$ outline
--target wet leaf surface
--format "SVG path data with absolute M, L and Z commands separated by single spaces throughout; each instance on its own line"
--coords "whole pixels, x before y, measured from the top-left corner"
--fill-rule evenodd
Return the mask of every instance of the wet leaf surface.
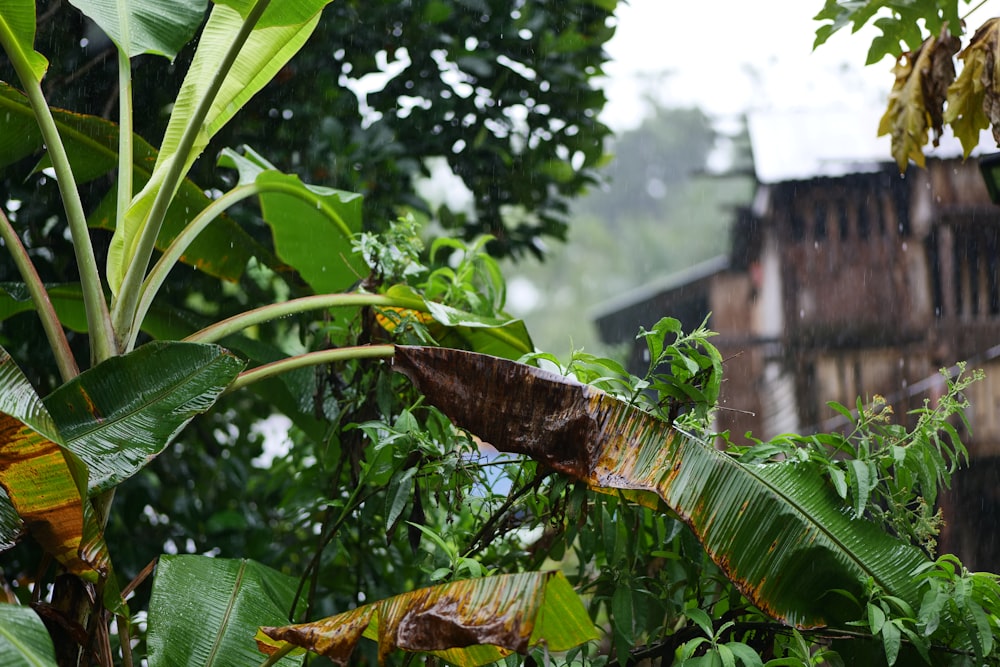
M 414 591 L 363 606 L 317 622 L 279 627 L 263 627 L 258 635 L 260 651 L 272 654 L 286 642 L 321 654 L 342 665 L 346 665 L 355 647 L 363 636 L 378 642 L 380 661 L 396 648 L 417 652 L 428 652 L 461 667 L 472 667 L 496 661 L 513 652 L 526 653 L 530 647 L 544 641 L 550 650 L 561 651 L 596 638 L 597 634 L 581 602 L 562 574 L 557 572 L 531 572 L 459 581 Z
M 855 618 L 858 610 L 834 589 L 842 589 L 860 596 L 869 577 L 888 592 L 916 605 L 917 592 L 909 573 L 927 560 L 919 550 L 887 535 L 872 523 L 856 517 L 812 465 L 791 463 L 745 465 L 704 443 L 673 430 L 667 424 L 592 387 L 529 366 L 479 354 L 439 348 L 397 346 L 394 368 L 409 377 L 428 399 L 458 425 L 503 451 L 526 455 L 595 488 L 622 490 L 651 506 L 661 500 L 691 527 L 711 557 L 750 600 L 773 617 L 804 627 L 834 624 Z
M 7 352 L 0 348 L 0 482 L 6 493 L 0 500 L 9 500 L 10 508 L 0 511 L 4 524 L 0 532 L 4 543 L 12 542 L 20 530 L 19 520 L 45 550 L 74 573 L 90 577 L 96 570 L 107 571 L 107 552 L 88 503 L 84 503 L 87 475 L 85 466 L 61 446 L 61 438 L 45 406 Z

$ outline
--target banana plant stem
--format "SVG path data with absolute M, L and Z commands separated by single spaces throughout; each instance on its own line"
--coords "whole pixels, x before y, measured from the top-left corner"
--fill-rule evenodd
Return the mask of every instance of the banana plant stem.
M 57 128 L 38 81 L 28 73 L 27 77 L 18 72 L 34 112 L 54 170 L 67 217 L 79 271 L 91 344 L 92 363 L 96 364 L 115 355 L 117 351 L 109 314 L 82 204 L 69 160 Z
M 113 311 L 114 332 L 123 343 L 130 339 L 139 295 L 139 290 L 149 264 L 161 226 L 177 187 L 195 156 L 190 155 L 203 122 L 210 110 L 213 102 L 252 31 L 269 4 L 270 0 L 258 0 L 248 14 L 229 49 L 220 63 L 212 80 L 186 126 L 170 162 L 140 233 L 134 253 L 129 253 L 127 240 L 125 257 L 128 263 Z
M 271 378 L 283 373 L 299 369 L 322 364 L 340 362 L 354 359 L 391 358 L 394 354 L 394 346 L 390 344 L 347 347 L 318 351 L 292 357 L 260 366 L 240 374 L 232 384 L 227 388 L 225 394 L 245 387 L 255 382 Z
M 294 314 L 327 308 L 349 306 L 375 306 L 404 308 L 427 313 L 427 306 L 422 300 L 363 293 L 349 293 L 347 294 L 332 294 L 303 297 L 280 303 L 263 306 L 234 316 L 210 326 L 186 337 L 183 341 L 206 343 L 216 342 L 232 334 L 258 324 Z
M 240 201 L 256 194 L 258 189 L 254 183 L 235 188 L 210 204 L 197 215 L 174 240 L 161 256 L 143 283 L 129 337 L 125 346 L 126 351 L 132 350 L 142 324 L 155 297 L 170 271 L 198 235 L 215 219 L 226 210 Z
M 119 89 L 119 130 L 118 175 L 116 209 L 116 219 L 119 223 L 123 221 L 133 194 L 132 161 L 132 129 L 133 125 L 132 112 L 132 91 L 131 62 L 127 53 L 119 49 L 118 54 Z
M 58 319 L 48 293 L 22 243 L 4 212 L 0 208 L 0 237 L 8 249 L 26 285 L 42 324 L 58 366 L 60 374 L 65 383 L 79 374 L 79 369 L 61 324 Z
M 323 202 L 321 198 L 305 188 L 279 182 L 270 183 L 253 183 L 237 186 L 210 204 L 197 215 L 173 241 L 150 271 L 142 286 L 130 335 L 125 351 L 131 350 L 154 298 L 170 271 L 195 239 L 209 224 L 225 211 L 241 201 L 255 195 L 269 193 L 285 194 L 302 200 L 309 204 L 315 204 L 338 228 L 341 233 L 349 237 L 351 233 L 345 222 L 334 209 Z M 408 307 L 415 308 L 415 302 Z

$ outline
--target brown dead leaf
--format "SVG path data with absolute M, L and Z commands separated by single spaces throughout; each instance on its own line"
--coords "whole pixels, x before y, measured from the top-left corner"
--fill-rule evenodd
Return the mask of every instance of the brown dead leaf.
M 948 89 L 955 80 L 956 76 L 954 58 L 955 54 L 959 51 L 961 43 L 959 39 L 949 33 L 945 25 L 938 39 L 932 43 L 929 54 L 930 64 L 929 70 L 925 72 L 922 78 L 925 108 L 929 115 L 934 132 L 933 145 L 937 148 L 943 129 L 943 112 Z
M 502 451 L 526 455 L 566 475 L 635 500 L 657 500 L 687 524 L 738 589 L 767 614 L 803 628 L 849 620 L 859 613 L 841 596 L 830 589 L 860 591 L 868 578 L 903 600 L 917 600 L 919 596 L 909 572 L 927 561 L 921 551 L 886 534 L 875 524 L 854 520 L 814 467 L 794 464 L 744 465 L 707 443 L 591 386 L 526 365 L 484 355 L 442 348 L 395 346 L 394 369 L 408 376 L 425 397 L 456 423 Z
M 321 654 L 342 665 L 347 665 L 355 647 L 363 636 L 378 642 L 380 663 L 395 649 L 430 653 L 461 667 L 471 667 L 497 661 L 513 652 L 525 653 L 543 640 L 550 650 L 562 651 L 598 637 L 580 599 L 560 572 L 528 572 L 457 581 L 421 589 L 369 604 L 316 622 L 278 627 L 262 627 L 257 637 L 258 648 L 269 655 L 281 649 L 283 642 Z
M 934 130 L 933 145 L 938 146 L 944 123 L 944 105 L 950 87 L 955 80 L 954 56 L 960 48 L 960 40 L 949 33 L 945 25 L 939 37 L 928 38 L 917 51 L 905 53 L 900 57 L 893 70 L 896 80 L 889 98 L 888 108 L 880 123 L 878 135 L 891 134 L 892 154 L 902 172 L 911 159 L 921 167 L 925 164 L 923 148 L 928 142 L 929 128 Z
M 969 44 L 958 56 L 964 65 L 961 73 L 947 90 L 947 108 L 943 116 L 943 122 L 950 124 L 955 135 L 961 141 L 966 158 L 979 142 L 979 132 L 993 124 L 994 136 L 1000 144 L 997 127 L 1000 119 L 1000 102 L 998 96 L 997 76 L 1000 71 L 996 66 L 998 55 L 998 34 L 1000 30 L 1000 18 L 994 18 L 983 24 L 976 32 Z

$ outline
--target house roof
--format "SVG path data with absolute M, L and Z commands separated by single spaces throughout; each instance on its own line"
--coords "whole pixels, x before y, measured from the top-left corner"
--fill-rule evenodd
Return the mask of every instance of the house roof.
M 747 119 L 757 180 L 764 184 L 878 171 L 892 161 L 889 135 L 876 137 L 882 110 L 856 111 L 811 111 L 753 112 Z M 925 152 L 929 157 L 954 158 L 963 156 L 960 143 L 947 128 L 938 148 L 929 148 Z M 996 143 L 989 131 L 983 131 L 973 156 L 997 151 Z
M 650 301 L 658 296 L 692 284 L 729 269 L 729 257 L 725 255 L 719 255 L 683 270 L 666 275 L 620 295 L 613 299 L 598 304 L 590 313 L 592 320 L 598 320 L 615 315 L 630 307 Z

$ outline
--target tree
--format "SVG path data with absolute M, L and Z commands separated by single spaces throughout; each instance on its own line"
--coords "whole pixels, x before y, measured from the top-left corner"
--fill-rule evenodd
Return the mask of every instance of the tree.
M 568 200 L 595 182 L 608 130 L 597 118 L 604 103 L 604 93 L 590 84 L 605 62 L 604 44 L 613 34 L 614 0 L 541 3 L 420 1 L 414 2 L 338 0 L 327 8 L 310 41 L 244 109 L 239 123 L 222 127 L 209 151 L 247 144 L 308 182 L 321 182 L 364 195 L 365 225 L 380 230 L 404 207 L 416 208 L 467 242 L 481 234 L 492 234 L 491 252 L 507 255 L 539 254 L 542 238 L 565 239 Z M 108 118 L 117 105 L 117 64 L 112 44 L 67 2 L 42 2 L 39 8 L 39 43 L 47 45 L 51 64 L 44 86 L 51 104 Z M 134 87 L 136 133 L 155 142 L 194 49 L 181 49 L 172 62 L 159 58 L 137 57 Z M 430 211 L 413 187 L 416 178 L 427 175 L 427 158 L 444 158 L 473 194 L 474 211 Z M 194 181 L 216 186 L 209 163 L 193 167 Z M 23 192 L 15 180 L 5 182 L 8 192 Z M 9 68 L 0 63 L 0 80 L 11 80 Z
M 871 21 L 882 33 L 873 39 L 866 64 L 876 63 L 888 55 L 896 58 L 895 77 L 887 110 L 880 122 L 879 135 L 891 135 L 892 155 L 902 173 L 910 160 L 920 166 L 924 165 L 924 147 L 931 142 L 936 146 L 945 126 L 949 126 L 962 145 L 966 158 L 979 143 L 980 131 L 990 127 L 1000 146 L 1000 129 L 997 102 L 1000 86 L 991 62 L 997 49 L 998 21 L 991 18 L 973 31 L 968 29 L 968 18 L 984 4 L 978 3 L 962 16 L 959 1 L 887 3 L 871 0 L 860 2 L 828 0 L 815 19 L 826 22 L 816 30 L 815 47 L 821 46 L 833 33 L 850 24 L 855 31 Z M 956 59 L 962 61 L 961 73 L 956 76 Z M 962 40 L 969 34 L 973 35 L 963 49 Z
M 414 219 L 403 217 L 379 233 L 361 231 L 359 196 L 285 175 L 252 149 L 222 151 L 218 166 L 236 174 L 231 188 L 212 197 L 185 176 L 218 130 L 287 63 L 314 30 L 325 2 L 214 4 L 157 148 L 132 133 L 127 94 L 118 123 L 49 107 L 41 94 L 46 62 L 35 48 L 33 3 L 7 0 L 0 4 L 0 41 L 25 92 L 2 85 L 4 161 L 13 164 L 31 153 L 54 175 L 65 217 L 80 277 L 67 285 L 44 282 L 33 259 L 53 260 L 54 247 L 23 243 L 24 228 L 48 229 L 30 218 L 31 202 L 0 218 L 0 236 L 21 278 L 0 293 L 3 318 L 38 317 L 57 371 L 43 363 L 30 374 L 57 386 L 44 398 L 19 367 L 26 362 L 0 351 L 0 542 L 7 602 L 0 605 L 0 654 L 5 664 L 133 664 L 133 652 L 151 664 L 297 664 L 301 647 L 339 662 L 382 660 L 398 647 L 461 665 L 483 665 L 518 651 L 537 661 L 568 649 L 564 660 L 603 664 L 610 658 L 589 641 L 604 627 L 618 663 L 655 655 L 693 664 L 809 660 L 814 646 L 844 636 L 845 624 L 862 619 L 860 646 L 873 639 L 891 665 L 908 651 L 992 659 L 1000 588 L 991 575 L 969 574 L 950 558 L 932 560 L 905 529 L 924 540 L 934 529 L 914 507 L 937 491 L 965 452 L 946 419 L 961 409 L 962 379 L 912 433 L 884 423 L 884 412 L 862 411 L 855 434 L 777 441 L 752 450 L 719 452 L 708 439 L 722 361 L 703 328 L 685 335 L 670 317 L 644 333 L 652 360 L 646 377 L 632 377 L 613 361 L 577 353 L 562 376 L 532 366 L 559 361 L 534 351 L 524 325 L 503 312 L 504 282 L 484 238 L 434 238 L 425 250 Z M 130 90 L 130 56 L 151 51 L 170 57 L 197 32 L 203 9 L 179 2 L 132 3 L 129 13 L 78 0 L 117 45 L 124 92 Z M 292 449 L 261 475 L 251 453 L 259 444 L 230 425 L 244 409 L 264 418 L 279 410 L 294 422 Z M 78 184 L 114 172 L 109 198 L 90 217 L 114 219 L 106 266 L 97 265 Z M 201 282 L 217 289 L 161 299 L 167 275 L 180 260 L 195 266 Z M 259 220 L 247 227 L 221 215 L 248 198 L 259 205 Z M 475 434 L 525 458 L 483 458 Z M 147 548 L 167 552 L 133 577 L 121 564 L 141 565 Z M 220 476 L 240 493 L 218 497 L 203 480 Z M 92 363 L 81 373 L 80 349 Z M 379 640 L 355 650 L 362 636 Z

